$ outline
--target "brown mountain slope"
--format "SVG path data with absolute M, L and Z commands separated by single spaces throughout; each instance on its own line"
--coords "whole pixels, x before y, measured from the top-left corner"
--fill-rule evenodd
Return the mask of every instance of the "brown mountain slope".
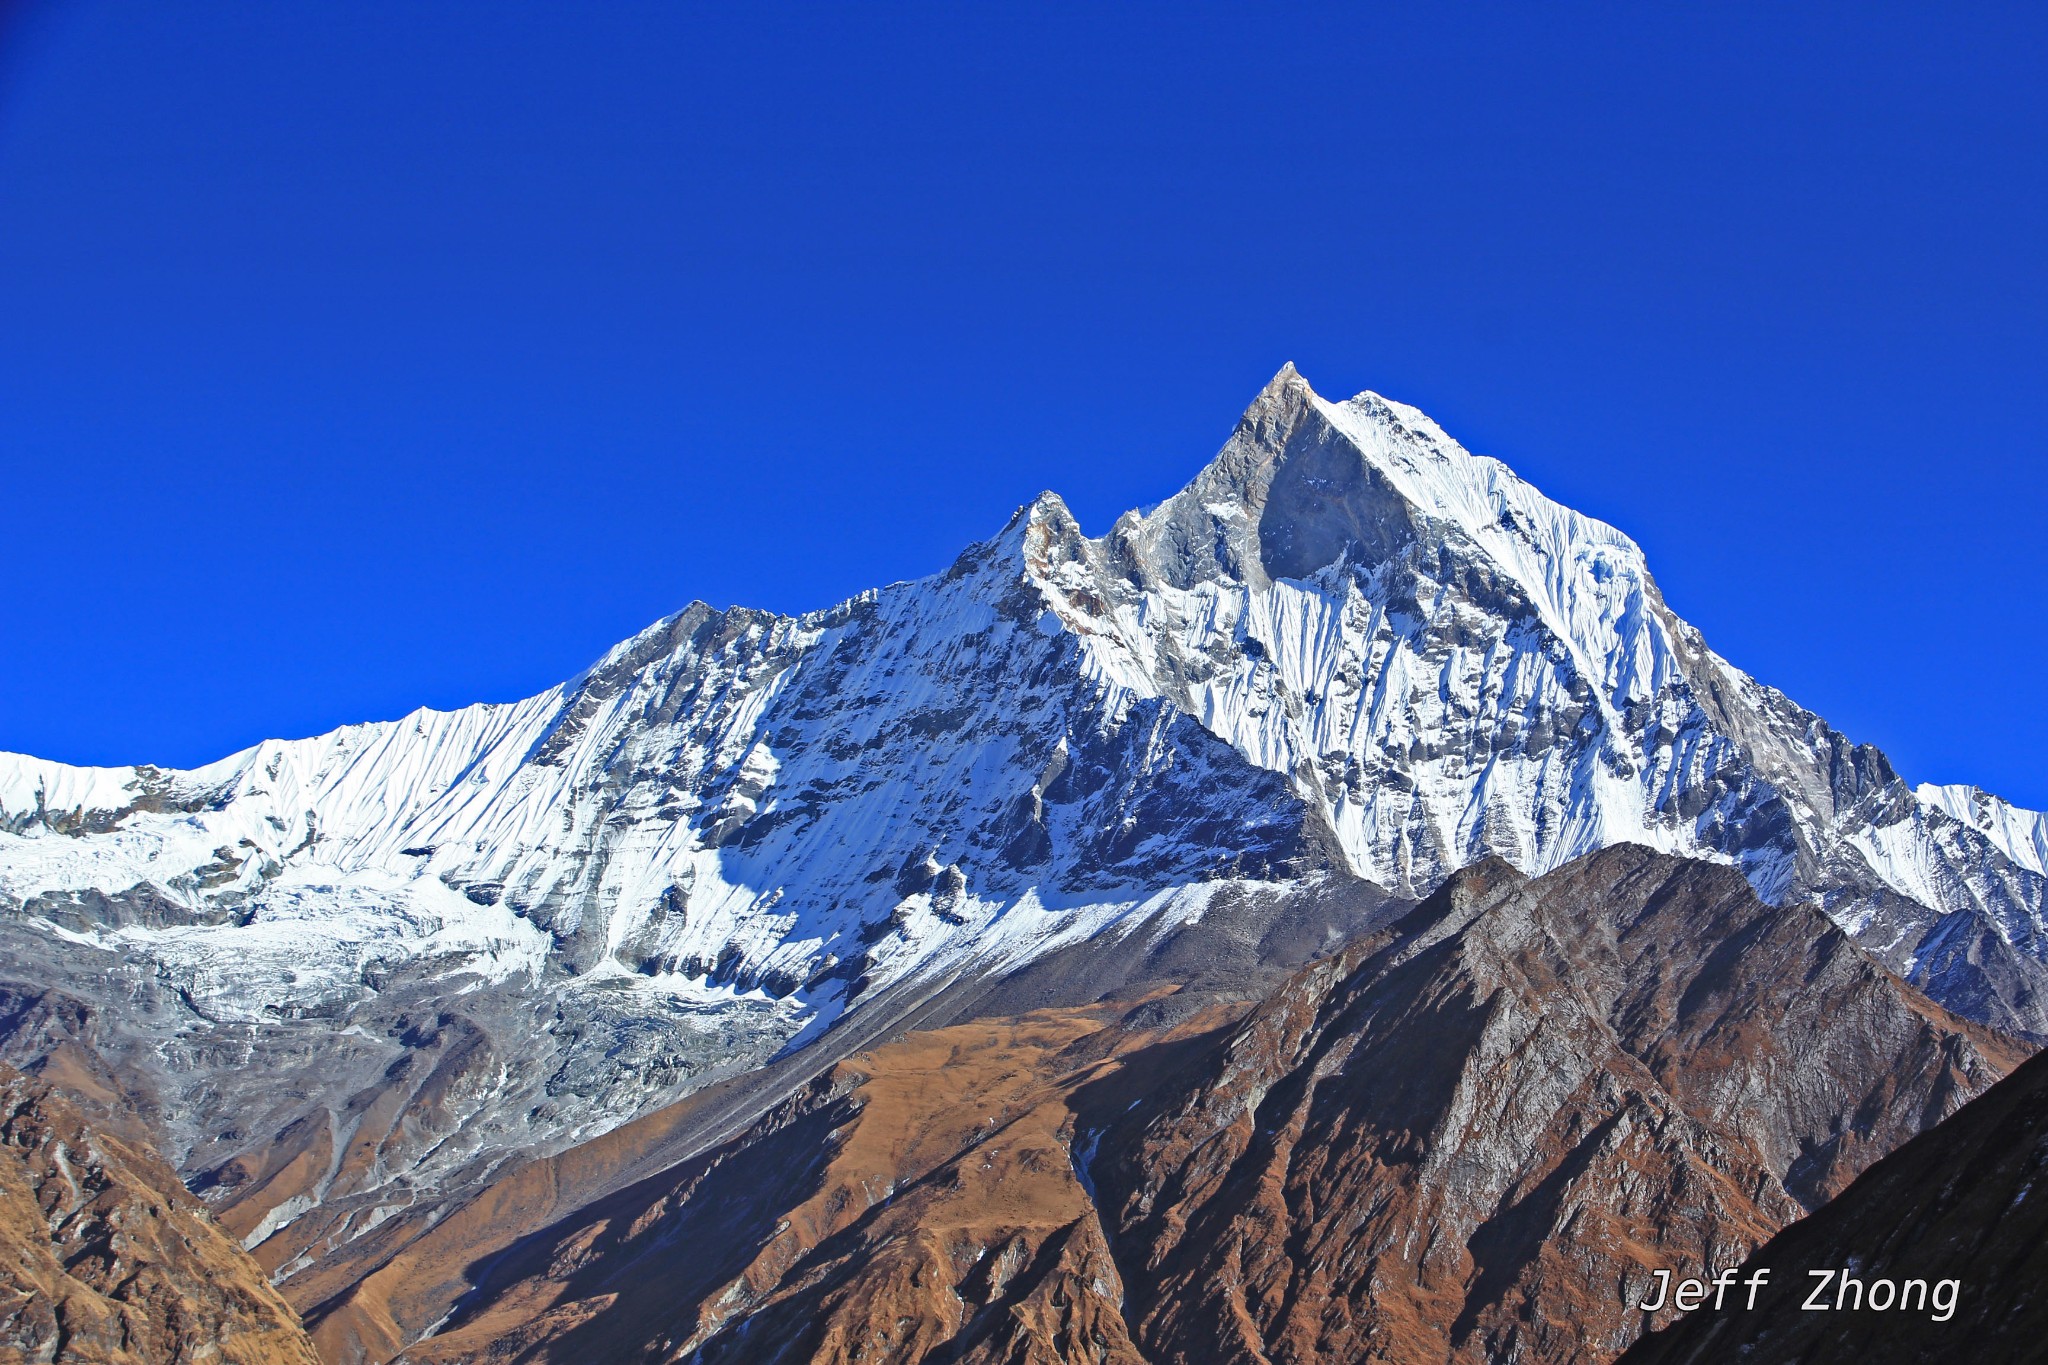
M 1734 870 L 1619 846 L 1529 882 L 1497 863 L 1467 871 L 1392 930 L 1302 973 L 1237 1027 L 1195 1087 L 1106 1145 L 1099 1168 L 1137 1340 L 1158 1359 L 1244 1362 L 1605 1360 L 1628 1345 L 1642 1324 L 1628 1307 L 1655 1267 L 1729 1266 L 1893 1147 L 1983 1090 L 2021 1059 L 2016 1048 L 1943 1012 L 1884 970 L 1811 909 L 1762 905 Z
M 2041 1054 L 1939 1125 L 1875 1165 L 1832 1203 L 1771 1239 L 1743 1270 L 1768 1266 L 1772 1279 L 1754 1311 L 1697 1311 L 1641 1341 L 1623 1359 L 1625 1365 L 1695 1365 L 1733 1359 L 1768 1365 L 1841 1360 L 1876 1365 L 1965 1360 L 1985 1365 L 2042 1360 L 2048 1351 L 2048 1172 L 2048 1055 Z M 1908 1310 L 1897 1307 L 1893 1290 L 1884 1290 L 1885 1311 L 1851 1308 L 1881 1279 L 1899 1285 L 1914 1278 L 1929 1282 Z M 1809 1272 L 1851 1268 L 1860 1286 L 1853 1301 L 1834 1281 L 1825 1281 L 1825 1311 L 1801 1307 L 1821 1281 Z M 1939 1286 L 1945 1278 L 1961 1281 L 1951 1296 Z
M 1168 1032 L 1133 1027 L 1124 1008 L 1063 1009 L 918 1033 L 839 1066 L 736 1142 L 604 1201 L 511 1252 L 492 1268 L 489 1295 L 447 1331 L 406 1351 L 405 1362 L 615 1361 L 692 1358 L 709 1361 L 1142 1363 L 1118 1310 L 1117 1269 L 1071 1154 L 1076 1089 L 1138 1084 L 1166 1051 L 1211 1036 L 1220 1018 L 1196 1018 Z
M 172 1170 L 149 1150 L 89 1125 L 76 1108 L 43 1082 L 0 1064 L 0 1313 L 0 1362 L 45 1362 L 54 1365 L 178 1365 L 225 1361 L 233 1365 L 315 1365 L 319 1358 L 295 1315 L 250 1258 L 214 1225 Z
M 1229 888 L 1212 899 L 1201 917 L 1134 940 L 1098 939 L 1048 955 L 1021 972 L 995 978 L 965 973 L 942 989 L 873 998 L 858 1014 L 811 1045 L 762 1068 L 703 1089 L 684 1101 L 557 1154 L 541 1154 L 498 1175 L 485 1189 L 461 1200 L 422 1200 L 334 1250 L 305 1246 L 294 1223 L 254 1248 L 265 1267 L 296 1267 L 279 1287 L 304 1314 L 323 1355 L 337 1365 L 383 1361 L 447 1316 L 469 1289 L 473 1275 L 523 1239 L 582 1209 L 698 1157 L 753 1123 L 843 1060 L 888 1037 L 970 1021 L 1085 1005 L 1110 995 L 1131 999 L 1158 995 L 1146 1014 L 1146 1033 L 1213 1009 L 1237 1010 L 1268 993 L 1320 950 L 1397 917 L 1412 906 L 1354 879 L 1330 878 L 1292 889 Z M 264 1169 L 279 1169 L 299 1134 L 287 1131 L 263 1158 Z
M 1181 1017 L 1163 1001 L 1055 1010 L 916 1033 L 844 1063 L 737 1138 L 559 1221 L 468 1272 L 482 1283 L 439 1334 L 404 1352 L 405 1361 L 998 1362 L 1604 1361 L 1630 1344 L 1652 1269 L 1727 1266 L 2018 1064 L 2021 1050 L 1930 1005 L 1808 908 L 1763 906 L 1734 871 L 1622 847 L 1531 882 L 1496 862 L 1467 872 L 1399 923 L 1304 969 L 1250 1011 Z

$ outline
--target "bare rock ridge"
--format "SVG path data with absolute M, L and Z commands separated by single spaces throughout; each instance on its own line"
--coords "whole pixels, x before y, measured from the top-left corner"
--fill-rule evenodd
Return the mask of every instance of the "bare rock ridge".
M 1766 907 L 1732 870 L 1619 846 L 1529 882 L 1496 861 L 1465 870 L 1400 926 L 1310 968 L 1253 1012 L 1192 1087 L 1103 1139 L 1094 1172 L 1110 1211 L 1120 1263 L 1144 1269 L 1126 1306 L 1153 1358 L 1177 1361 L 1600 1361 L 1618 1353 L 1643 1325 L 1628 1306 L 1656 1266 L 1726 1264 L 1840 1189 L 1869 1162 L 1989 1086 L 2025 1053 L 1930 1004 L 1806 906 Z
M 1744 1276 L 1768 1266 L 1773 1290 L 1753 1311 L 1715 1313 L 1705 1307 L 1641 1341 L 1623 1359 L 1630 1365 L 1698 1365 L 1735 1358 L 1760 1365 L 1829 1360 L 1925 1365 L 1960 1359 L 1994 1365 L 2039 1360 L 2048 1334 L 2048 1201 L 2042 1180 L 2048 1173 L 2048 1056 L 2036 1056 L 1986 1093 L 1874 1166 L 1824 1209 L 1773 1238 L 1744 1265 Z M 1835 1280 L 1815 1277 L 1822 1270 L 1852 1276 L 1855 1294 Z M 1802 1307 L 1818 1288 L 1825 1310 Z M 1938 1288 L 1945 1278 L 1959 1281 L 1952 1296 Z
M 318 1365 L 319 1358 L 297 1317 L 251 1259 L 217 1228 L 169 1167 L 147 1150 L 97 1128 L 48 1084 L 0 1064 L 0 1275 L 0 1360 L 59 1365 Z
M 721 1117 L 671 1151 L 735 1131 L 867 1042 L 917 1020 L 966 1019 L 1006 1001 L 1075 1005 L 1127 963 L 1244 963 L 1245 997 L 1371 917 L 1334 915 L 1321 941 L 1283 911 L 1370 884 L 1380 906 L 1419 899 L 1489 858 L 1539 877 L 1624 842 L 1727 865 L 1770 906 L 1819 903 L 1842 931 L 1956 1015 L 2019 1037 L 2048 1039 L 2048 819 L 1969 788 L 1909 788 L 1884 759 L 1718 657 L 1665 603 L 1633 541 L 1546 498 L 1498 461 L 1468 453 L 1419 411 L 1369 393 L 1328 402 L 1288 366 L 1257 397 L 1214 459 L 1178 494 L 1092 538 L 1047 494 L 943 571 L 797 617 L 691 604 L 542 695 L 265 743 L 197 770 L 89 769 L 0 754 L 0 1057 L 85 1078 L 110 1093 L 296 1302 L 326 1302 L 337 1266 L 372 1265 L 500 1180 L 710 1093 Z
M 1946 1012 L 1891 974 L 1811 907 L 1768 907 L 1733 870 L 1619 846 L 1532 881 L 1496 859 L 1464 871 L 1409 915 L 1300 970 L 1255 1006 L 1218 1002 L 1176 1015 L 1144 995 L 916 1032 L 841 1064 L 740 1135 L 475 1260 L 477 1285 L 403 1361 L 982 1362 L 1600 1362 L 1617 1356 L 1644 1325 L 1630 1305 L 1659 1266 L 1733 1263 L 1854 1179 L 1871 1161 L 1991 1086 L 2025 1051 Z M 461 1258 L 459 1237 L 419 1244 L 415 1274 Z

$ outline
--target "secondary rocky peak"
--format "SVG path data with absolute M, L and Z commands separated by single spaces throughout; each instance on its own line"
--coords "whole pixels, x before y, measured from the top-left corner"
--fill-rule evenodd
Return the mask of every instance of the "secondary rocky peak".
M 1022 526 L 1045 520 L 1073 520 L 1072 514 L 1061 496 L 1055 490 L 1047 489 L 1041 491 L 1029 501 L 1019 506 L 1005 524 L 1004 531 L 1008 533 Z

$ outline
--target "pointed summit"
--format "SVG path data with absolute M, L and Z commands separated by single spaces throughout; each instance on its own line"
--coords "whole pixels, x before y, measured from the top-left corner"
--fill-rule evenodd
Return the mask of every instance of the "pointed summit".
M 1291 361 L 1287 361 L 1269 380 L 1240 417 L 1238 431 L 1241 436 L 1249 430 L 1262 437 L 1270 437 L 1280 430 L 1292 428 L 1320 398 Z M 1211 468 L 1223 462 L 1221 454 Z
M 1406 500 L 1374 467 L 1354 438 L 1332 420 L 1341 410 L 1318 396 L 1290 361 L 1275 374 L 1241 416 L 1234 432 L 1216 456 L 1187 486 L 1128 531 L 1140 561 L 1177 588 L 1221 578 L 1261 589 L 1277 578 L 1307 578 L 1351 551 L 1361 562 L 1386 559 L 1415 538 Z
M 1287 389 L 1296 389 L 1313 394 L 1312 388 L 1298 370 L 1294 362 L 1290 360 L 1285 362 L 1264 387 L 1261 392 L 1261 397 L 1276 394 Z

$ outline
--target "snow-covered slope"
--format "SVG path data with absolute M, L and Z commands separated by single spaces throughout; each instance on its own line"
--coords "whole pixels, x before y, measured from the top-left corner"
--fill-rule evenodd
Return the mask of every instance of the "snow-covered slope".
M 11 979 L 80 995 L 161 1069 L 190 1170 L 213 1170 L 247 1141 L 248 1086 L 219 1061 L 224 1038 L 295 1079 L 264 1090 L 264 1123 L 324 1122 L 334 1152 L 360 1133 L 424 1012 L 486 1019 L 495 1061 L 469 1064 L 459 1104 L 351 1175 L 343 1158 L 300 1199 L 391 1207 L 523 1148 L 587 1136 L 818 1031 L 865 1002 L 967 970 L 1002 971 L 1074 941 L 1196 915 L 1216 885 L 1354 874 L 1414 896 L 1488 852 L 1535 873 L 1623 840 L 1737 863 L 1767 900 L 1813 895 L 1874 950 L 1966 1015 L 2044 1034 L 2044 818 L 1963 788 L 1909 790 L 1884 760 L 1722 660 L 1664 604 L 1637 547 L 1619 531 L 1551 502 L 1498 461 L 1467 453 L 1418 411 L 1369 394 L 1331 404 L 1287 367 L 1257 399 L 1217 458 L 1173 498 L 1090 539 L 1049 493 L 941 573 L 796 618 L 694 605 L 617 647 L 580 678 L 536 697 L 266 743 L 200 770 L 84 769 L 0 755 L 0 964 Z
M 1339 405 L 1319 398 L 1288 368 L 1260 396 L 1218 458 L 1187 488 L 1147 515 L 1128 514 L 1100 541 L 1083 541 L 1065 522 L 1040 577 L 1105 690 L 1167 697 L 1260 766 L 1283 773 L 1330 824 L 1350 869 L 1415 894 L 1489 851 L 1535 873 L 1620 840 L 1738 862 L 1767 899 L 1818 894 L 1847 922 L 1881 922 L 1891 937 L 1878 944 L 1901 966 L 1928 967 L 1927 941 L 1969 926 L 1976 954 L 2041 959 L 2043 817 L 1982 794 L 1908 790 L 1876 749 L 1857 745 L 1713 653 L 1664 603 L 1637 546 L 1618 530 L 1553 503 L 1498 461 L 1467 453 L 1417 410 L 1366 393 Z M 2039 1032 L 2048 1016 L 1972 997 L 1988 987 L 1951 955 L 1944 963 L 1961 1007 Z M 1922 907 L 1909 949 L 1902 939 L 1900 896 Z

